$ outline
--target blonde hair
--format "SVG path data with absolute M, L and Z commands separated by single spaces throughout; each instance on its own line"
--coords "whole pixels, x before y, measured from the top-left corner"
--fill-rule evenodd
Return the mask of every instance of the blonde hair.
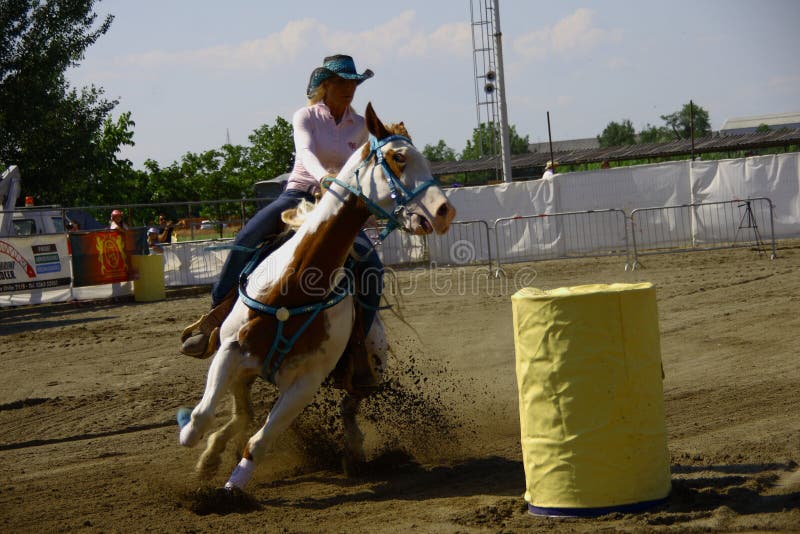
M 327 88 L 329 84 L 329 80 L 333 79 L 333 77 L 329 77 L 321 82 L 315 89 L 310 96 L 307 101 L 307 106 L 311 106 L 316 104 L 324 100 L 327 93 Z M 351 113 L 356 113 L 355 109 L 351 105 L 349 108 Z
M 308 97 L 307 106 L 311 106 L 323 100 L 326 95 L 326 92 L 328 83 L 328 79 L 321 82 L 314 90 L 309 98 Z

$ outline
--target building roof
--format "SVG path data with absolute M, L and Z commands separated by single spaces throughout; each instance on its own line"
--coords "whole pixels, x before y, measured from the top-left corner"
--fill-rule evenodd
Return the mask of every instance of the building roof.
M 628 160 L 692 155 L 692 140 L 680 140 L 665 143 L 650 143 L 625 146 L 569 151 L 554 151 L 553 158 L 562 165 L 571 165 L 601 162 L 605 160 L 611 162 Z M 788 130 L 776 130 L 764 133 L 752 133 L 737 135 L 715 135 L 694 140 L 694 154 L 714 152 L 728 152 L 784 146 L 800 143 L 800 128 Z M 500 169 L 502 165 L 499 155 L 476 160 L 431 162 L 432 172 L 435 176 Z M 541 169 L 551 157 L 549 152 L 517 154 L 511 156 L 511 170 Z
M 770 126 L 774 126 L 795 125 L 800 124 L 800 112 L 786 112 L 782 113 L 731 118 L 725 121 L 719 131 L 724 132 L 727 130 L 734 130 L 750 128 L 754 129 L 763 124 Z
M 553 141 L 552 146 L 554 151 L 566 151 L 590 149 L 599 148 L 600 144 L 596 136 L 591 138 L 586 138 L 567 140 Z M 534 153 L 549 152 L 550 147 L 548 142 L 542 142 L 538 143 L 533 143 L 529 144 L 529 152 Z

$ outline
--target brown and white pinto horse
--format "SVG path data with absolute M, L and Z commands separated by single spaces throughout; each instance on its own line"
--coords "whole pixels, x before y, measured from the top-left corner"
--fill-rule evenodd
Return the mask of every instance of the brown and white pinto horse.
M 368 130 L 377 140 L 353 154 L 318 204 L 291 238 L 262 262 L 249 277 L 245 295 L 241 295 L 220 331 L 221 344 L 209 368 L 204 396 L 189 416 L 188 410 L 179 415 L 181 445 L 194 446 L 200 441 L 213 421 L 215 409 L 225 392 L 233 397 L 232 418 L 210 437 L 197 467 L 201 474 L 212 475 L 219 465 L 221 454 L 230 439 L 242 435 L 253 418 L 249 389 L 257 375 L 265 376 L 277 385 L 280 393 L 263 427 L 250 437 L 243 450 L 241 459 L 224 487 L 243 489 L 281 432 L 285 431 L 309 403 L 342 356 L 354 325 L 354 298 L 348 293 L 336 301 L 329 300 L 315 315 L 289 312 L 314 307 L 334 291 L 343 276 L 343 268 L 357 234 L 373 210 L 390 216 L 392 221 L 407 231 L 417 234 L 445 233 L 455 215 L 455 210 L 438 186 L 433 183 L 428 162 L 407 138 L 392 134 L 378 118 L 370 103 L 365 114 Z M 358 401 L 346 396 L 342 406 L 350 454 L 363 457 L 361 433 L 354 425 Z M 367 339 L 368 350 L 380 358 L 385 358 L 386 345 L 380 320 L 377 315 Z M 253 300 L 266 306 L 268 312 L 247 307 Z M 276 345 L 282 354 L 275 361 Z

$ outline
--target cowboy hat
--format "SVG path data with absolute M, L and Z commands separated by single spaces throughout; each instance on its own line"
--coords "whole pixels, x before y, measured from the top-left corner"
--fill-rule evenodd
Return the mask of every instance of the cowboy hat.
M 120 210 L 116 209 L 111 212 L 111 216 L 123 215 L 123 212 Z
M 558 162 L 556 161 L 550 161 L 550 160 L 546 162 L 545 169 L 550 169 L 558 166 Z
M 308 85 L 306 94 L 309 99 L 323 81 L 333 76 L 337 76 L 349 80 L 356 80 L 359 85 L 365 80 L 370 78 L 375 74 L 370 69 L 366 69 L 362 74 L 358 74 L 352 56 L 338 54 L 324 58 L 323 66 L 316 68 L 311 74 Z

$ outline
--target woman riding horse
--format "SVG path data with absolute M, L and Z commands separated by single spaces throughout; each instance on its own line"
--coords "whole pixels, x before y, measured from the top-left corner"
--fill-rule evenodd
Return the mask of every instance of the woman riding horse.
M 285 189 L 278 198 L 257 212 L 237 234 L 234 245 L 212 290 L 212 309 L 183 331 L 181 353 L 198 358 L 207 358 L 217 349 L 219 342 L 219 328 L 236 300 L 235 286 L 240 274 L 252 256 L 248 249 L 253 249 L 262 243 L 273 240 L 281 230 L 281 213 L 296 206 L 303 199 L 313 201 L 323 179 L 336 176 L 353 152 L 367 141 L 368 135 L 364 117 L 357 114 L 351 106 L 356 87 L 374 74 L 369 68 L 359 75 L 351 56 L 335 55 L 325 58 L 322 66 L 315 69 L 311 74 L 307 88 L 308 104 L 293 114 L 295 163 Z M 382 291 L 383 267 L 377 255 L 369 250 L 362 257 L 361 264 L 356 269 L 363 284 L 358 290 L 360 302 L 365 303 L 362 321 L 364 331 L 368 330 Z M 370 242 L 363 232 L 361 242 Z
M 329 189 L 292 237 L 271 254 L 240 281 L 239 298 L 220 328 L 220 346 L 209 368 L 204 395 L 193 410 L 183 409 L 178 412 L 181 446 L 195 446 L 214 422 L 216 409 L 223 395 L 229 393 L 234 400 L 230 420 L 210 437 L 197 469 L 207 476 L 219 466 L 226 443 L 242 435 L 249 427 L 254 414 L 250 394 L 254 379 L 260 376 L 276 385 L 280 392 L 263 426 L 247 441 L 238 464 L 227 481 L 226 488 L 244 488 L 279 436 L 312 400 L 323 382 L 337 366 L 351 336 L 356 315 L 353 288 L 345 269 L 356 237 L 371 214 L 388 219 L 388 230 L 399 228 L 417 235 L 446 232 L 455 216 L 455 210 L 431 175 L 428 162 L 407 137 L 386 127 L 369 104 L 364 115 L 371 140 L 349 158 L 338 175 L 328 181 Z M 304 277 L 310 271 L 316 276 Z

